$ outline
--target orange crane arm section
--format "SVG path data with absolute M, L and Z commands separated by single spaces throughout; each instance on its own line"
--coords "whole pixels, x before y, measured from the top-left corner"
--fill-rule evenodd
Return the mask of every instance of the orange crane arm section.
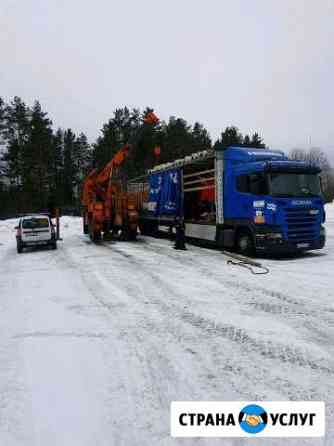
M 128 155 L 129 153 L 130 147 L 129 145 L 125 145 L 116 153 L 112 159 L 103 169 L 97 176 L 96 181 L 96 183 L 102 185 L 106 183 L 109 179 L 112 174 L 113 169 L 118 166 L 122 164 Z

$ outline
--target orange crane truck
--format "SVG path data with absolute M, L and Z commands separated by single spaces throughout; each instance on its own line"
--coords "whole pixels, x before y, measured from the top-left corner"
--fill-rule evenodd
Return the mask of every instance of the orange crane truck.
M 131 195 L 127 193 L 126 182 L 122 177 L 121 167 L 128 156 L 130 149 L 130 145 L 126 145 L 121 148 L 107 165 L 99 173 L 96 168 L 88 174 L 83 183 L 82 197 L 83 213 L 83 232 L 89 235 L 92 241 L 100 240 L 102 236 L 106 237 L 109 233 L 118 233 L 120 230 L 122 238 L 126 240 L 132 240 L 136 238 L 137 231 L 138 213 L 135 207 L 135 202 L 131 199 Z
M 107 238 L 109 234 L 116 234 L 120 232 L 122 240 L 135 240 L 137 235 L 138 221 L 138 214 L 135 195 L 127 191 L 127 179 L 122 168 L 126 160 L 140 138 L 140 132 L 139 132 L 133 145 L 126 144 L 121 148 L 101 171 L 94 169 L 85 178 L 83 184 L 81 200 L 83 208 L 83 232 L 89 235 L 92 241 L 99 241 L 102 237 Z M 144 119 L 144 124 L 155 125 L 159 123 L 159 119 L 153 112 L 149 112 Z

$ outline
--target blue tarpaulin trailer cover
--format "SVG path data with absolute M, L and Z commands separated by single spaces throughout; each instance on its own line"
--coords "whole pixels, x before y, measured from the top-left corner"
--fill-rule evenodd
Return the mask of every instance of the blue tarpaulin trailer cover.
M 164 215 L 173 216 L 181 216 L 182 212 L 182 200 L 181 169 L 172 169 L 167 171 L 155 173 L 149 176 L 149 184 L 150 189 L 149 191 L 148 210 L 153 216 L 159 217 Z

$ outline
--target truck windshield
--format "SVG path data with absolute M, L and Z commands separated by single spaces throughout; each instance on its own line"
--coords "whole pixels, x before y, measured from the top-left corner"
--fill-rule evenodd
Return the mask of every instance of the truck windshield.
M 273 196 L 290 197 L 318 196 L 321 195 L 320 179 L 317 174 L 289 173 L 270 173 L 271 187 L 271 193 Z
M 22 227 L 25 229 L 29 229 L 48 228 L 49 226 L 49 219 L 45 217 L 36 217 L 38 218 L 24 219 L 22 223 Z

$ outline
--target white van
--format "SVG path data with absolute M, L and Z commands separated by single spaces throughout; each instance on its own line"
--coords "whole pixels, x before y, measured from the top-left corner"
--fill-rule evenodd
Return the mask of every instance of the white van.
M 55 229 L 49 216 L 45 215 L 31 215 L 20 218 L 18 226 L 15 228 L 17 231 L 16 235 L 17 245 L 17 252 L 22 253 L 23 248 L 30 246 L 43 245 L 49 245 L 53 249 L 57 249 L 57 243 Z

